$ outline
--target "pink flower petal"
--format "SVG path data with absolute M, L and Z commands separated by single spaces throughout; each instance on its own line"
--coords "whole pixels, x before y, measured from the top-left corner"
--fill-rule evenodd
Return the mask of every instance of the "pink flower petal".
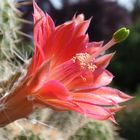
M 109 53 L 111 54 L 104 55 L 96 59 L 94 63 L 95 63 L 95 64 L 98 68 L 101 67 L 106 68 L 110 62 L 110 61 L 114 55 L 116 53 Z
M 77 24 L 79 24 L 83 22 L 85 17 L 84 18 L 84 14 L 80 14 L 78 15 L 74 15 L 73 19 L 72 17 L 72 21 L 73 21 Z
M 78 24 L 76 28 L 75 27 L 76 30 L 74 36 L 75 34 L 75 38 L 77 36 L 84 35 L 86 32 L 89 26 L 91 20 L 89 20 L 91 19 L 84 21 Z
M 82 74 L 81 73 L 79 69 L 78 67 L 77 69 L 77 65 L 71 60 L 67 61 L 65 61 L 65 62 L 59 65 L 52 70 L 49 75 L 49 79 L 55 79 L 66 85 L 71 83 L 73 80 L 74 79 L 77 77 L 78 77 Z
M 52 108 L 57 111 L 74 110 L 73 111 L 79 110 L 79 109 L 76 104 L 70 102 L 65 100 L 54 99 L 50 99 L 42 98 L 40 95 L 39 97 L 38 95 L 37 100 L 39 100 L 45 104 L 43 105 L 46 105 L 51 108 Z
M 88 48 L 87 46 L 86 52 L 90 54 L 93 54 L 103 46 L 103 41 L 99 41 L 101 42 L 92 42 L 88 43 Z
M 82 91 L 90 89 L 89 90 L 96 88 L 97 88 L 108 85 L 112 80 L 113 79 L 113 75 L 108 71 L 103 69 L 96 69 L 93 73 L 91 72 L 86 72 L 81 75 L 81 77 L 78 77 L 71 82 L 70 87 L 72 91 Z
M 35 70 L 33 74 L 33 71 L 29 71 L 33 69 L 29 69 L 27 76 L 27 77 L 29 80 L 27 83 L 27 87 L 31 87 L 30 88 L 29 90 L 33 92 L 37 91 L 48 78 L 49 69 L 50 67 L 50 63 L 48 62 L 44 62 L 40 67 L 36 68 L 36 72 Z
M 73 21 L 71 24 L 65 25 L 58 27 L 57 28 L 54 34 L 53 35 L 53 40 L 52 44 L 53 48 L 52 52 L 56 54 L 57 56 L 66 46 L 67 48 L 67 46 L 72 39 L 73 34 L 75 25 L 74 25 Z
M 121 103 L 122 102 L 127 101 L 133 98 L 133 97 L 130 96 L 124 93 L 117 89 L 114 89 L 110 87 L 103 87 L 93 90 L 92 94 L 98 95 L 103 97 L 107 99 L 109 99 L 117 103 Z
M 34 15 L 34 22 L 38 22 L 36 21 L 39 20 L 44 16 L 45 16 L 44 12 L 39 8 L 35 1 L 33 1 Z
M 54 23 L 50 16 L 46 14 L 46 16 L 44 13 L 37 5 L 34 1 L 33 5 L 34 7 L 34 23 L 35 21 L 34 32 L 35 48 L 34 54 L 29 70 L 31 74 L 31 71 L 36 71 L 36 67 L 37 68 L 45 61 L 46 55 L 47 54 L 49 54 L 48 50 L 51 48 L 47 47 L 46 48 L 47 43 L 45 43 L 50 41 L 48 40 L 54 31 L 55 29 Z
M 73 93 L 71 96 L 72 99 L 77 102 L 85 103 L 93 105 L 97 105 L 101 106 L 106 105 L 116 105 L 116 103 L 109 99 L 107 99 L 102 96 L 90 93 L 89 91 L 89 93 L 83 92 L 85 93 L 80 92 L 82 93 Z
M 69 94 L 69 93 L 65 87 L 59 82 L 55 80 L 50 80 L 48 81 L 42 85 L 42 87 L 36 92 L 38 92 L 38 96 L 42 97 L 40 98 L 49 99 L 67 99 L 67 98 Z
M 110 84 L 111 80 L 112 82 L 113 76 L 109 71 L 102 69 L 96 69 L 93 74 L 93 82 L 92 86 L 94 87 L 98 87 L 105 86 L 109 84 Z
M 88 41 L 88 36 L 86 35 L 76 35 L 77 27 L 73 22 L 71 23 L 66 25 L 61 26 L 56 30 L 52 40 L 51 46 L 53 46 L 53 47 L 52 51 L 49 52 L 52 53 L 50 52 L 56 53 L 55 54 L 53 58 L 53 61 L 54 65 L 59 65 L 57 64 L 63 63 L 63 62 L 68 60 L 75 56 L 77 52 L 78 53 L 81 52 L 86 49 L 86 45 Z M 66 54 L 68 55 L 65 55 Z
M 99 120 L 105 120 L 112 116 L 111 112 L 107 109 L 105 108 L 94 105 L 87 104 L 83 103 L 76 103 L 81 109 L 81 110 L 77 111 L 84 115 L 88 117 L 93 118 Z
M 59 52 L 58 56 L 56 57 L 56 61 L 55 65 L 56 63 L 59 64 L 69 60 L 70 59 L 72 59 L 76 54 L 77 53 L 83 52 L 86 48 L 85 47 L 88 41 L 88 36 L 80 36 L 76 38 L 74 38 L 70 41 L 72 42 L 69 42 L 68 46 L 63 49 L 63 50 Z M 65 55 L 66 54 L 68 55 Z

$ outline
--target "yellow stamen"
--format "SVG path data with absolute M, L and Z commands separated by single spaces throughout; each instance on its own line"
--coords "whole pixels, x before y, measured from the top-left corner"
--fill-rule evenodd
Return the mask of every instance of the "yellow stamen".
M 73 62 L 77 63 L 80 67 L 80 68 L 84 70 L 88 70 L 92 72 L 96 69 L 96 66 L 93 62 L 93 58 L 91 58 L 91 55 L 87 53 L 78 53 L 78 55 L 77 53 L 75 57 L 73 57 L 72 61 L 73 59 Z

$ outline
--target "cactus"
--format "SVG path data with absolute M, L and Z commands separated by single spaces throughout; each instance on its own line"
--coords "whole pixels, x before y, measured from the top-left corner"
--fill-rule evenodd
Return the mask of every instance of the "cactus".
M 6 140 L 8 139 L 21 140 L 25 139 L 42 140 L 47 138 L 49 140 L 59 139 L 64 140 L 81 140 L 81 136 L 83 140 L 108 140 L 106 139 L 113 140 L 114 138 L 112 124 L 105 122 L 98 122 L 89 120 L 76 113 L 69 112 L 65 113 L 57 113 L 53 111 L 49 111 L 45 112 L 41 111 L 40 110 L 38 119 L 42 122 L 46 122 L 50 125 L 54 125 L 52 128 L 48 127 L 41 125 L 44 123 L 38 124 L 33 124 L 28 120 L 20 120 L 19 125 L 14 125 L 18 122 L 11 124 L 0 130 L 0 139 Z M 19 17 L 23 14 L 18 11 L 13 3 L 9 0 L 2 0 L 0 6 L 0 65 L 0 93 L 5 93 L 5 89 L 9 89 L 18 78 L 21 73 L 19 70 L 23 67 L 21 62 L 27 62 L 28 57 L 30 52 L 31 54 L 31 49 L 27 50 L 30 46 L 22 42 L 22 35 L 30 37 L 20 31 L 20 30 L 24 21 Z M 38 112 L 34 112 L 36 113 L 32 115 L 32 118 L 36 117 Z M 29 137 L 28 135 L 27 131 L 29 132 Z M 11 135 L 7 135 L 8 132 Z M 42 116 L 45 118 L 40 118 Z M 92 137 L 93 139 L 88 138 Z M 23 132 L 25 132 L 24 134 L 23 136 Z M 18 128 L 21 127 L 21 129 Z M 38 136 L 35 135 L 38 134 Z
M 26 140 L 30 139 L 39 140 L 58 140 L 56 139 L 65 140 L 122 140 L 118 135 L 116 131 L 116 127 L 111 123 L 107 121 L 97 121 L 88 119 L 76 113 L 72 112 L 67 112 L 61 113 L 53 112 L 55 111 L 45 109 L 45 110 L 40 111 L 40 110 L 36 112 L 30 116 L 30 119 L 26 120 L 25 119 L 17 121 L 16 123 L 6 126 L 4 130 L 3 128 L 0 132 L 0 134 L 3 140 L 7 140 L 12 138 L 15 140 Z M 10 132 L 11 136 L 7 135 L 7 132 Z M 18 122 L 18 127 L 17 125 Z
M 16 46 L 17 44 L 20 40 L 21 39 L 17 32 L 21 27 L 21 23 L 20 25 L 17 19 L 16 21 L 16 17 L 19 15 L 21 15 L 21 13 L 15 8 L 13 3 L 8 0 L 4 0 L 6 1 L 1 1 L 0 12 L 0 23 L 1 39 L 1 46 L 0 44 L 1 54 L 0 59 L 5 59 L 5 58 L 9 60 L 13 58 L 17 51 L 17 47 Z
M 114 134 L 112 127 L 114 126 L 110 125 L 112 124 L 106 121 L 105 122 L 93 121 L 89 121 L 88 123 L 78 130 L 75 134 L 76 135 L 71 136 L 69 140 L 114 140 L 114 139 L 113 132 Z
M 9 81 L 7 85 L 5 85 L 6 81 L 20 70 L 22 66 L 21 63 L 21 62 L 25 62 L 28 58 L 28 57 L 32 50 L 30 48 L 31 45 L 28 45 L 22 41 L 23 37 L 24 36 L 22 35 L 30 37 L 27 35 L 20 31 L 21 27 L 24 22 L 29 23 L 28 21 L 21 19 L 22 13 L 16 8 L 16 4 L 10 0 L 4 0 L 0 2 L 0 64 L 1 62 L 0 69 L 0 89 L 4 88 L 5 90 L 9 85 Z M 3 84 L 4 82 L 4 86 Z M 1 90 L 0 92 L 1 94 Z

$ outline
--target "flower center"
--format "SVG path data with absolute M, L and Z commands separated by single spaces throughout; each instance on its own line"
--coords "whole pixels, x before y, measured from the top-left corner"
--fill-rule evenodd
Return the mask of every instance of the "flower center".
M 82 70 L 88 70 L 92 72 L 96 69 L 97 66 L 95 65 L 93 61 L 95 60 L 91 57 L 91 55 L 87 53 L 79 53 L 77 54 L 76 55 L 76 56 L 72 58 L 73 62 L 77 63 L 80 67 Z

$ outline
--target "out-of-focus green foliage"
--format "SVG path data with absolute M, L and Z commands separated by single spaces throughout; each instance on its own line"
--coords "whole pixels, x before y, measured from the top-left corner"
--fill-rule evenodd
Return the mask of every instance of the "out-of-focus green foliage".
M 140 63 L 139 65 L 140 59 L 140 18 L 130 29 L 130 35 L 127 40 L 123 43 L 118 45 L 117 49 L 116 47 L 118 53 L 117 54 L 114 58 L 110 66 L 111 71 L 115 71 L 115 74 L 116 76 L 114 80 L 116 85 L 120 87 L 124 90 L 125 88 L 128 92 L 128 90 L 135 90 L 140 83 L 140 75 L 139 77 L 140 69 Z
M 131 13 L 133 21 L 136 21 L 140 16 L 140 0 L 134 0 L 134 1 L 133 5 L 134 3 L 134 8 Z
M 140 81 L 140 77 L 139 75 L 140 71 L 140 67 L 139 63 L 140 59 L 140 19 L 137 19 L 137 20 L 133 25 L 130 30 L 131 30 L 130 36 L 128 38 L 122 45 L 118 45 L 121 47 L 118 47 L 118 52 L 115 58 L 111 64 L 110 69 L 111 67 L 112 71 L 115 71 L 115 75 L 117 75 L 115 79 L 114 78 L 115 82 L 114 84 L 118 86 L 124 90 L 130 91 L 128 92 L 133 95 L 136 96 L 134 100 L 133 100 L 127 104 L 127 108 L 125 110 L 118 114 L 118 122 L 120 126 L 120 133 L 121 137 L 123 137 L 129 140 L 139 140 L 140 138 L 140 132 L 139 134 L 140 126 Z
M 140 100 L 139 102 L 140 98 L 140 86 L 139 86 L 134 94 L 136 95 L 135 99 L 127 105 L 127 108 L 118 114 L 118 122 L 120 126 L 120 135 L 125 138 L 129 140 L 139 140 L 140 138 L 140 132 L 139 134 L 140 126 Z
M 126 41 L 121 45 L 119 44 L 116 49 L 118 49 L 118 52 L 115 58 L 112 62 L 110 66 L 110 69 L 115 72 L 115 75 L 117 75 L 114 80 L 115 80 L 114 85 L 118 86 L 124 90 L 129 91 L 129 93 L 134 95 L 136 97 L 130 102 L 128 102 L 127 107 L 122 112 L 118 113 L 118 121 L 120 129 L 119 131 L 120 135 L 128 140 L 140 140 L 140 73 L 140 24 L 140 0 L 135 0 L 134 5 L 135 3 L 134 8 L 131 14 L 132 15 L 133 23 L 130 29 L 130 35 Z

